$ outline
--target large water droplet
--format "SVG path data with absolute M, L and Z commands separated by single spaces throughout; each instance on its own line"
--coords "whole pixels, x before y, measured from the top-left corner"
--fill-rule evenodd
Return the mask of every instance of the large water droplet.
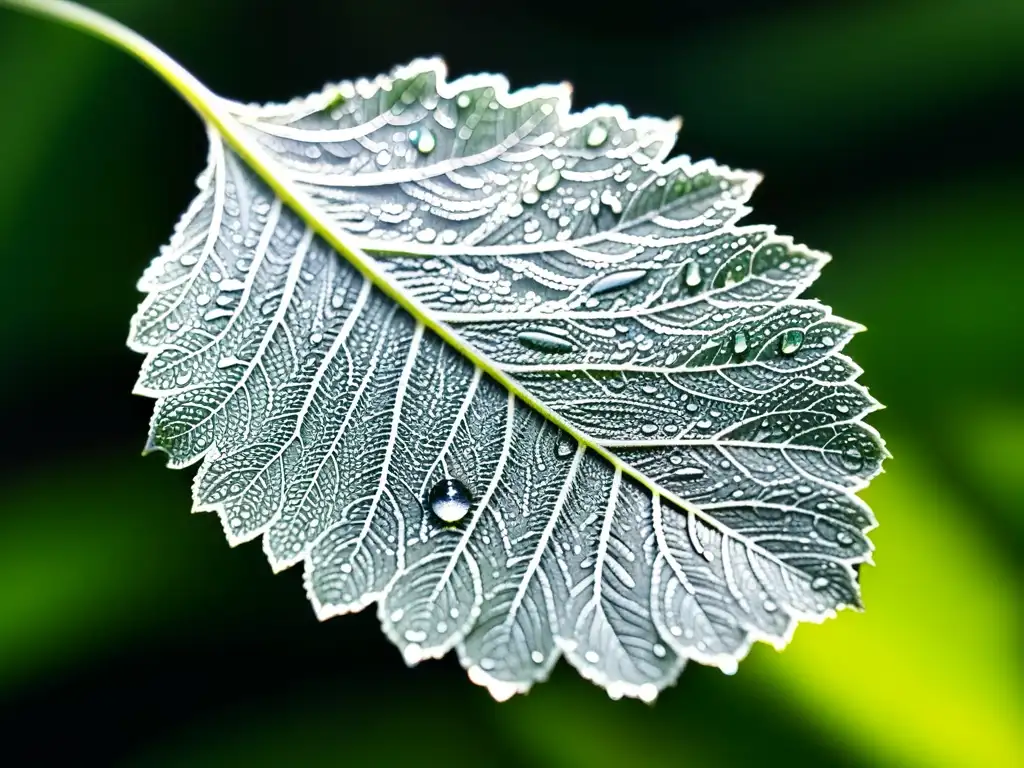
M 748 348 L 748 344 L 746 335 L 744 331 L 740 330 L 734 334 L 733 349 L 734 354 L 741 356 L 747 352 Z
M 634 269 L 636 270 L 626 270 L 605 275 L 594 283 L 591 289 L 591 295 L 597 295 L 617 290 L 629 285 L 645 277 L 647 273 L 646 270 Z
M 791 355 L 799 350 L 804 340 L 804 333 L 799 330 L 790 330 L 785 333 L 781 339 L 780 348 L 781 353 L 785 355 Z
M 692 288 L 698 286 L 701 281 L 701 276 L 699 264 L 695 261 L 690 260 L 686 265 L 684 272 L 684 281 L 687 286 Z
M 426 155 L 433 151 L 436 146 L 436 140 L 432 132 L 428 129 L 413 128 L 408 134 L 409 141 L 413 144 L 420 153 Z
M 552 353 L 567 353 L 575 350 L 575 346 L 567 339 L 550 330 L 542 329 L 537 329 L 520 332 L 517 337 L 518 341 L 524 346 L 539 352 Z
M 811 588 L 816 591 L 822 591 L 826 589 L 829 585 L 829 580 L 824 577 L 816 577 L 811 583 Z
M 587 146 L 592 148 L 601 146 L 607 140 L 608 134 L 607 128 L 602 123 L 595 123 L 590 128 L 585 140 Z
M 448 478 L 436 484 L 428 494 L 427 503 L 434 515 L 446 523 L 455 523 L 462 519 L 469 511 L 472 499 L 468 490 L 460 481 Z

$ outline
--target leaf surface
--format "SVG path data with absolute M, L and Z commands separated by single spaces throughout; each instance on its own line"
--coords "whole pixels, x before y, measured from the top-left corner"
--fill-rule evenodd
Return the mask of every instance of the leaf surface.
M 853 495 L 877 472 L 885 452 L 878 435 L 860 419 L 878 405 L 855 380 L 860 371 L 840 350 L 859 328 L 800 295 L 828 259 L 762 226 L 739 227 L 758 176 L 683 157 L 667 160 L 679 125 L 605 106 L 572 114 L 564 86 L 510 92 L 503 78 L 484 75 L 447 82 L 440 61 L 417 61 L 385 77 L 342 83 L 284 105 L 221 104 L 238 130 L 230 143 L 210 126 L 210 157 L 197 196 L 139 285 L 147 294 L 132 323 L 129 345 L 147 356 L 135 391 L 157 399 L 149 440 L 177 468 L 199 462 L 193 507 L 218 513 L 231 544 L 259 538 L 275 570 L 302 563 L 309 597 L 321 619 L 376 604 L 384 630 L 411 664 L 455 650 L 472 679 L 503 699 L 546 678 L 560 655 L 613 695 L 653 699 L 691 659 L 732 671 L 755 639 L 785 646 L 797 620 L 818 621 L 860 601 L 855 568 L 870 558 L 871 511 Z M 432 499 L 454 482 L 467 493 L 453 520 L 442 520 Z M 335 251 L 323 235 L 339 231 L 370 260 L 369 269 Z M 269 159 L 255 170 L 236 150 L 239 143 Z M 295 210 L 273 190 L 294 190 L 306 204 Z

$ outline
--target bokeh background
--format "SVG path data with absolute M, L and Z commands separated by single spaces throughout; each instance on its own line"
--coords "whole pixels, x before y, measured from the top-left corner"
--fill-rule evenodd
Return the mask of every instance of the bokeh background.
M 257 543 L 229 550 L 214 516 L 188 515 L 191 472 L 168 472 L 159 454 L 140 458 L 151 403 L 129 395 L 140 360 L 124 347 L 138 277 L 190 199 L 206 154 L 201 124 L 171 91 L 135 61 L 82 35 L 0 9 L 0 761 L 8 765 L 63 763 L 154 766 L 373 765 L 985 766 L 1014 766 L 1021 753 L 1021 555 L 1024 536 L 1024 262 L 1021 105 L 1024 101 L 1024 4 L 1018 0 L 765 0 L 628 2 L 612 10 L 591 3 L 444 1 L 125 0 L 93 3 L 159 43 L 217 92 L 243 100 L 284 100 L 345 77 L 376 74 L 420 55 L 442 54 L 453 75 L 499 70 L 517 86 L 568 79 L 578 106 L 620 101 L 636 113 L 686 117 L 678 151 L 766 173 L 751 216 L 835 256 L 811 294 L 870 328 L 849 346 L 873 394 L 889 407 L 871 417 L 895 456 L 864 496 L 878 513 L 876 565 L 861 571 L 866 611 L 800 629 L 785 654 L 759 645 L 733 678 L 694 664 L 654 706 L 609 699 L 562 663 L 550 682 L 502 706 L 467 681 L 453 658 L 408 669 L 378 629 L 373 612 L 319 624 L 305 600 L 298 571 L 273 576 Z

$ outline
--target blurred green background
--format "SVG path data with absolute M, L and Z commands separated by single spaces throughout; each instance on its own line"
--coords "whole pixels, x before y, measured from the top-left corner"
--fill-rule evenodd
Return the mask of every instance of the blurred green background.
M 158 456 L 140 458 L 151 403 L 129 395 L 140 360 L 124 347 L 138 277 L 189 201 L 206 153 L 201 125 L 172 92 L 135 61 L 80 34 L 0 9 L 0 413 L 0 734 L 5 762 L 158 766 L 399 764 L 589 766 L 653 765 L 1012 766 L 1021 758 L 1021 555 L 1024 532 L 1024 381 L 1022 326 L 1024 188 L 1019 104 L 1024 103 L 1024 1 L 1005 0 L 872 0 L 826 4 L 810 0 L 651 3 L 635 0 L 610 13 L 592 4 L 371 1 L 125 0 L 92 4 L 143 32 L 218 92 L 242 100 L 284 100 L 345 77 L 376 74 L 419 55 L 442 54 L 453 74 L 504 71 L 516 86 L 568 79 L 578 106 L 621 101 L 634 113 L 685 116 L 679 151 L 766 173 L 751 216 L 835 256 L 811 294 L 869 328 L 848 350 L 866 371 L 861 381 L 889 408 L 871 417 L 895 456 L 864 496 L 877 512 L 876 565 L 861 571 L 867 611 L 800 628 L 786 653 L 759 645 L 733 678 L 695 664 L 652 706 L 609 699 L 562 663 L 550 682 L 507 704 L 496 705 L 448 659 L 407 670 L 370 613 L 317 624 L 295 571 L 273 577 L 257 544 L 228 549 L 215 517 L 188 515 L 190 472 L 169 472 Z

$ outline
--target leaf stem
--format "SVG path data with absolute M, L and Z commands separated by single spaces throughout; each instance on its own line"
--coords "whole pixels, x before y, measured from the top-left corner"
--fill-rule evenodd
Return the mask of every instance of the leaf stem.
M 400 291 L 369 255 L 348 241 L 349 235 L 340 227 L 316 214 L 316 204 L 307 194 L 276 171 L 274 160 L 247 135 L 228 107 L 228 102 L 212 92 L 172 58 L 146 39 L 126 26 L 103 14 L 66 0 L 0 0 L 0 7 L 5 6 L 75 28 L 125 51 L 159 75 L 208 123 L 218 130 L 219 134 L 299 216 L 381 292 L 388 296 L 521 401 L 570 435 L 581 444 L 648 489 L 719 530 L 726 530 L 714 517 L 658 484 L 563 418 L 487 357 L 472 347 L 416 299 Z M 771 554 L 748 541 L 749 546 L 775 559 Z

